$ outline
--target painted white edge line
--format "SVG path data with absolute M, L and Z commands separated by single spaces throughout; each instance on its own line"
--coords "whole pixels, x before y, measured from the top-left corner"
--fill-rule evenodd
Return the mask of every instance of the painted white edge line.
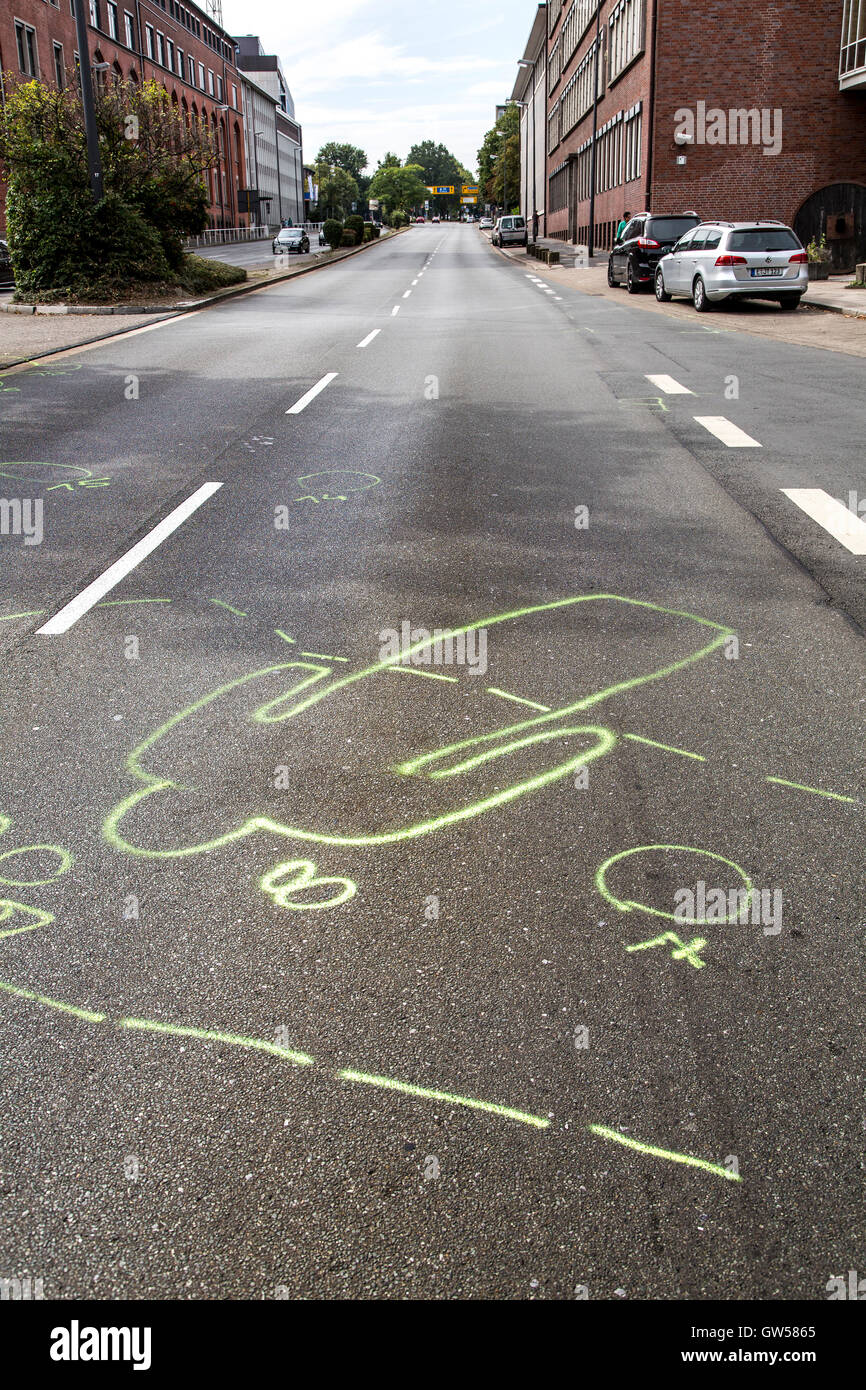
M 695 421 L 712 434 L 728 447 L 735 448 L 751 447 L 756 448 L 764 447 L 725 417 L 694 417 Z
M 337 376 L 339 373 L 333 372 L 327 374 L 307 392 L 291 407 L 285 413 L 289 415 L 300 414 Z
M 357 346 L 359 348 L 365 348 L 378 336 L 381 331 L 380 329 L 375 329 L 362 340 Z
M 695 394 L 691 390 L 675 380 L 673 377 L 665 374 L 646 374 L 646 379 L 652 384 L 665 393 L 673 395 L 690 394 Z
M 209 482 L 204 484 L 156 525 L 152 530 L 83 590 L 37 631 L 37 635 L 58 635 L 67 632 L 76 622 L 146 558 L 224 484 L 218 482 Z
M 840 501 L 834 498 L 822 489 L 782 488 L 782 492 L 804 512 L 826 530 L 853 555 L 866 555 L 866 523 Z

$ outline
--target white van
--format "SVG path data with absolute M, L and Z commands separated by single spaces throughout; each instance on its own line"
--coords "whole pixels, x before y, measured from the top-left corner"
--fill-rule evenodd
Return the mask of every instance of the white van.
M 527 245 L 527 227 L 525 218 L 521 216 L 502 216 L 496 221 L 492 235 L 492 241 L 494 245 L 501 247 L 505 245 Z

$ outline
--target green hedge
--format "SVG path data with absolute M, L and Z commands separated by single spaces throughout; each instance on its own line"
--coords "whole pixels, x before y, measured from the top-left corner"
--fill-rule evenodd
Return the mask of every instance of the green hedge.
M 217 289 L 242 283 L 247 280 L 247 273 L 243 268 L 220 261 L 190 254 L 185 257 L 180 270 L 180 279 L 184 289 L 193 294 L 203 294 Z
M 343 232 L 343 223 L 336 219 L 329 219 L 324 222 L 323 233 L 326 242 L 333 250 L 341 245 Z
M 342 235 L 340 246 L 347 247 L 351 247 L 356 245 L 357 237 L 354 230 L 344 229 Z

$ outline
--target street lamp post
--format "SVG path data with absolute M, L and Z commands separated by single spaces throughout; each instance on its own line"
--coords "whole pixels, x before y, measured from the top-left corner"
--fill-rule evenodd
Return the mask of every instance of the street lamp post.
M 77 0 L 75 7 L 76 32 L 79 50 L 79 71 L 90 182 L 94 202 L 98 205 L 102 200 L 104 192 L 103 177 L 96 120 L 90 61 L 89 41 L 85 8 L 86 0 Z

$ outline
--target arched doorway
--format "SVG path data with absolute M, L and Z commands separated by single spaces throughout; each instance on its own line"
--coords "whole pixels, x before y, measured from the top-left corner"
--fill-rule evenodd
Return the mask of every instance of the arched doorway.
M 841 273 L 853 270 L 858 262 L 866 261 L 866 185 L 851 183 L 837 183 L 828 186 L 811 195 L 802 205 L 794 220 L 794 229 L 805 246 L 825 235 L 832 257 L 832 271 Z

